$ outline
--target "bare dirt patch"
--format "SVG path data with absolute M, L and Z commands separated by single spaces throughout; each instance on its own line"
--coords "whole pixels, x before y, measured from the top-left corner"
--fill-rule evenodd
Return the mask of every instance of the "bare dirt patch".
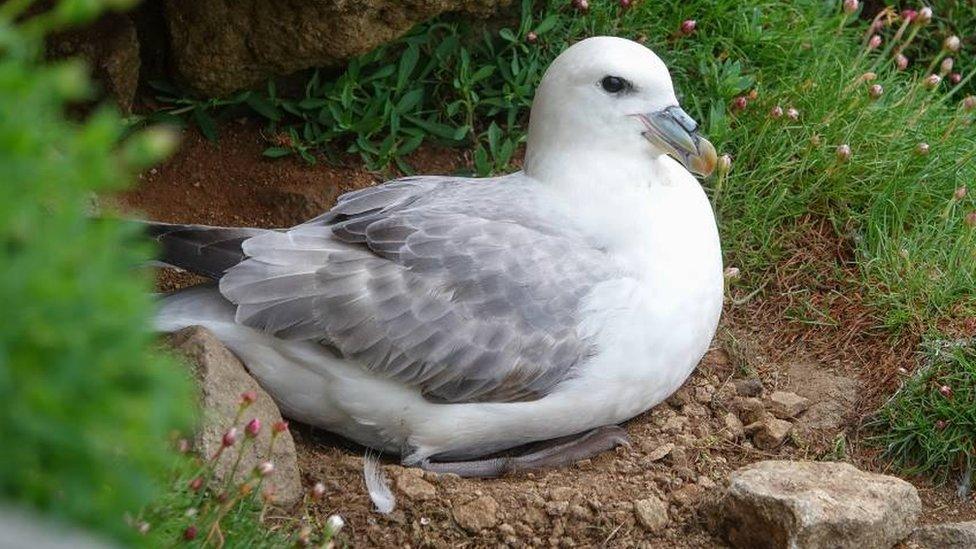
M 723 544 L 706 532 L 700 510 L 702 503 L 715 496 L 730 470 L 760 459 L 845 459 L 872 471 L 889 472 L 857 428 L 860 418 L 892 389 L 898 366 L 914 364 L 912 337 L 893 340 L 876 329 L 877 322 L 857 291 L 845 283 L 851 273 L 849 252 L 822 221 L 806 220 L 810 238 L 777 267 L 776 277 L 763 293 L 741 306 L 728 306 L 718 339 L 691 381 L 669 401 L 625 425 L 634 444 L 564 469 L 491 480 L 469 480 L 402 469 L 390 457 L 385 468 L 398 497 L 398 508 L 388 517 L 374 513 L 362 481 L 362 448 L 323 431 L 305 426 L 294 427 L 303 483 L 325 482 L 328 494 L 312 509 L 323 516 L 338 513 L 345 518 L 344 540 L 355 547 L 558 546 L 716 547 Z M 339 194 L 383 180 L 349 157 L 336 166 L 323 163 L 311 166 L 297 159 L 268 160 L 260 155 L 266 144 L 259 128 L 247 122 L 224 126 L 220 143 L 210 143 L 192 131 L 186 133 L 183 147 L 173 159 L 143 174 L 137 187 L 115 199 L 124 211 L 140 212 L 150 219 L 173 222 L 276 227 L 294 225 L 326 210 Z M 760 450 L 729 416 L 736 416 L 736 400 L 756 388 L 756 378 L 767 396 L 773 390 L 793 391 L 809 399 L 808 408 L 795 420 L 783 446 Z M 910 479 L 920 490 L 928 522 L 976 518 L 974 502 L 960 502 L 950 487 L 932 487 L 923 480 Z M 452 173 L 468 163 L 460 151 L 424 147 L 409 160 L 419 173 Z M 796 308 L 812 304 L 834 320 L 817 324 L 792 321 Z M 178 288 L 201 280 L 190 275 L 163 270 L 158 283 L 163 290 Z

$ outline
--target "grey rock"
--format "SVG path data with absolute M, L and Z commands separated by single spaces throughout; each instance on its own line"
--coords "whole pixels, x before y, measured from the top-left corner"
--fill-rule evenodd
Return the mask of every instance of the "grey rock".
M 89 25 L 55 34 L 49 39 L 47 45 L 48 55 L 57 58 L 77 56 L 85 60 L 102 89 L 113 99 L 124 113 L 130 112 L 139 81 L 140 71 L 140 48 L 135 25 L 127 15 L 116 13 L 107 13 Z
M 768 395 L 764 400 L 765 408 L 776 417 L 782 419 L 790 419 L 794 418 L 808 408 L 810 400 L 792 392 L 780 391 L 776 391 Z
M 784 443 L 792 428 L 792 424 L 787 421 L 778 419 L 768 413 L 760 420 L 745 427 L 745 431 L 751 435 L 753 442 L 757 448 L 765 450 L 775 449 Z
M 458 525 L 462 528 L 472 533 L 477 533 L 484 529 L 495 526 L 499 521 L 498 514 L 499 506 L 495 499 L 488 495 L 483 495 L 465 503 L 455 506 L 453 510 L 453 516 Z
M 669 518 L 667 504 L 662 501 L 658 498 L 653 496 L 648 497 L 634 502 L 634 511 L 638 521 L 643 527 L 652 532 L 657 532 L 666 527 L 669 522 Z
M 392 467 L 392 473 L 397 489 L 408 498 L 413 500 L 422 501 L 434 498 L 437 494 L 437 488 L 432 484 L 424 479 L 424 471 L 417 468 Z
M 911 533 L 921 511 L 921 503 L 916 490 L 912 485 L 898 478 L 865 472 L 845 463 L 813 462 L 763 461 L 738 469 L 732 473 L 727 492 L 706 512 L 710 526 L 735 548 L 781 548 L 888 549 Z
M 735 388 L 738 395 L 745 397 L 758 397 L 762 395 L 763 391 L 763 386 L 761 380 L 757 378 L 747 378 L 733 381 Z
M 179 78 L 199 92 L 213 96 L 222 95 L 261 83 L 271 75 L 285 75 L 310 67 L 335 67 L 354 57 L 401 36 L 418 23 L 446 12 L 459 12 L 476 16 L 488 16 L 512 0 L 295 0 L 284 2 L 272 2 L 265 0 L 166 0 L 164 13 L 170 37 L 170 54 Z
M 904 544 L 911 549 L 966 549 L 976 548 L 976 520 L 966 522 L 927 525 L 917 528 Z
M 765 413 L 764 405 L 760 399 L 752 397 L 738 397 L 732 401 L 732 409 L 744 424 L 749 424 L 754 423 L 762 419 Z
M 250 475 L 259 463 L 270 460 L 274 465 L 274 473 L 263 483 L 272 489 L 275 503 L 288 506 L 300 500 L 303 495 L 294 442 L 290 432 L 286 431 L 277 437 L 272 455 L 268 455 L 272 426 L 282 420 L 279 410 L 271 398 L 247 372 L 241 361 L 209 331 L 199 325 L 183 329 L 169 337 L 171 346 L 194 364 L 196 376 L 199 382 L 201 407 L 203 412 L 202 424 L 194 440 L 195 449 L 203 456 L 213 456 L 221 447 L 222 438 L 236 415 L 242 392 L 253 391 L 257 396 L 256 401 L 247 408 L 242 417 L 242 423 L 236 426 L 244 439 L 243 426 L 254 417 L 260 420 L 263 428 L 242 455 L 235 477 L 240 480 Z M 215 470 L 215 477 L 220 484 L 230 474 L 242 442 L 238 441 L 236 445 L 226 450 Z

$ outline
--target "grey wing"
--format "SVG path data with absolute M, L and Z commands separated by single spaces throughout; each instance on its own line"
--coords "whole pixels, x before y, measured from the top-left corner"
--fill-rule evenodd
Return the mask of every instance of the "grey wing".
M 509 184 L 418 177 L 346 194 L 329 213 L 288 231 L 269 233 L 246 240 L 243 249 L 249 259 L 230 269 L 220 282 L 221 292 L 237 306 L 237 322 L 286 338 L 318 340 L 371 370 L 420 388 L 429 399 L 448 402 L 507 401 L 539 398 L 568 376 L 593 348 L 579 330 L 579 303 L 594 284 L 615 276 L 604 255 L 560 227 L 546 224 L 518 206 L 518 196 Z

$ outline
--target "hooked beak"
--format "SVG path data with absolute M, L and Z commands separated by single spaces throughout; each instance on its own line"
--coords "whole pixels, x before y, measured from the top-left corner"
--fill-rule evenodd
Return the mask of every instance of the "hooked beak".
M 714 146 L 697 132 L 698 125 L 681 107 L 674 105 L 657 112 L 635 115 L 643 122 L 645 129 L 643 136 L 653 144 L 683 164 L 691 172 L 702 177 L 710 175 L 717 164 L 717 156 Z

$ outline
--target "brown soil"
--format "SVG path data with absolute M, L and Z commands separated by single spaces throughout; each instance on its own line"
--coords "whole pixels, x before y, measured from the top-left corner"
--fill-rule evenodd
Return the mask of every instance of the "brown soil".
M 666 403 L 626 424 L 633 444 L 568 468 L 493 480 L 469 480 L 405 470 L 388 460 L 384 469 L 398 489 L 398 508 L 388 517 L 374 512 L 362 482 L 362 448 L 317 429 L 301 426 L 294 429 L 304 483 L 325 482 L 328 495 L 311 509 L 323 517 L 338 512 L 347 522 L 342 538 L 355 547 L 418 546 L 576 546 L 713 547 L 723 545 L 705 529 L 700 506 L 715 495 L 729 471 L 745 463 L 773 457 L 803 459 L 830 457 L 849 460 L 866 469 L 887 472 L 873 449 L 862 443 L 857 424 L 895 382 L 898 367 L 912 367 L 914 338 L 891 339 L 873 328 L 878 325 L 862 297 L 843 281 L 850 280 L 849 250 L 824 223 L 811 218 L 804 223 L 809 239 L 778 267 L 772 283 L 760 294 L 742 305 L 728 305 L 716 344 L 685 388 Z M 297 159 L 266 160 L 260 153 L 267 146 L 260 130 L 246 122 L 225 126 L 219 145 L 207 141 L 194 132 L 187 132 L 182 149 L 172 160 L 141 175 L 138 187 L 116 198 L 121 209 L 161 221 L 272 227 L 293 225 L 326 210 L 341 193 L 383 180 L 349 157 L 338 165 L 308 165 Z M 806 430 L 799 420 L 786 444 L 772 451 L 757 450 L 747 439 L 731 437 L 722 423 L 735 393 L 732 381 L 751 372 L 761 378 L 766 389 L 791 390 L 805 396 L 831 394 L 832 373 L 857 379 L 860 389 L 827 415 L 829 428 Z M 927 521 L 976 519 L 976 503 L 959 501 L 950 488 L 931 487 L 924 480 L 910 479 L 921 491 Z M 468 164 L 461 152 L 423 147 L 409 161 L 421 173 L 451 173 Z M 667 503 L 671 520 L 664 530 L 650 533 L 635 519 L 634 502 L 654 495 Z M 835 321 L 816 325 L 786 320 L 800 297 Z M 161 271 L 159 287 L 168 291 L 200 280 L 187 274 Z M 676 449 L 656 460 L 655 452 L 669 443 Z M 480 516 L 484 524 L 469 524 L 464 511 Z M 846 443 L 847 453 L 835 450 L 840 436 Z M 732 297 L 743 298 L 733 287 Z

